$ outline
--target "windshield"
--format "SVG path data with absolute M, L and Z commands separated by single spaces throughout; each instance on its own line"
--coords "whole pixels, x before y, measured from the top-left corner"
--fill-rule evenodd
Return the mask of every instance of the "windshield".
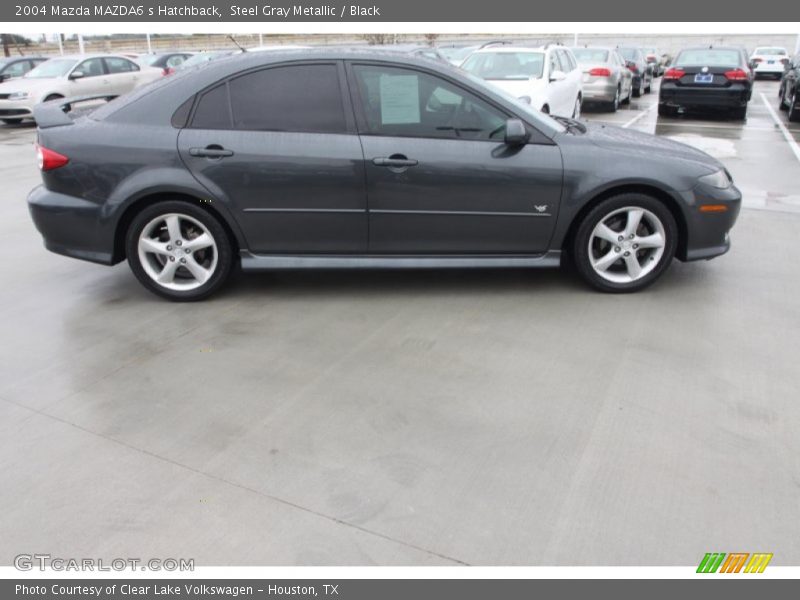
M 577 48 L 571 50 L 579 63 L 588 63 L 607 62 L 609 53 L 607 50 L 586 48 Z
M 526 80 L 532 78 L 541 78 L 543 73 L 544 59 L 544 52 L 491 52 L 489 53 L 475 53 L 465 60 L 461 68 L 474 75 L 489 80 Z
M 161 58 L 161 55 L 146 55 L 148 56 L 140 57 L 140 62 L 146 65 L 151 66 Z
M 674 66 L 679 67 L 689 67 L 698 66 L 719 67 L 738 66 L 740 62 L 740 56 L 738 51 L 734 50 L 724 50 L 700 49 L 698 50 L 686 50 L 681 52 L 675 61 Z
M 200 64 L 231 54 L 231 51 L 220 51 L 218 52 L 206 52 L 194 55 L 176 67 L 177 68 L 182 69 Z
M 77 62 L 75 59 L 50 59 L 31 70 L 23 77 L 28 78 L 53 78 L 66 75 L 69 71 Z
M 638 50 L 634 48 L 619 48 L 618 51 L 621 56 L 626 60 L 631 61 L 638 61 Z
M 649 55 L 653 55 L 657 54 L 656 49 L 651 47 L 652 48 L 643 48 L 642 50 L 645 54 Z
M 460 63 L 462 61 L 473 52 L 477 48 L 474 46 L 466 46 L 468 47 L 452 48 L 438 48 L 439 52 L 447 59 L 452 62 Z

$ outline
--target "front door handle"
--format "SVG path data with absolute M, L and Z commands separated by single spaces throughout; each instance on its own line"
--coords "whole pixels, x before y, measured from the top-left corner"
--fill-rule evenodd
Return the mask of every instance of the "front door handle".
M 189 155 L 196 157 L 219 158 L 234 156 L 234 151 L 225 149 L 221 146 L 217 145 L 210 145 L 204 148 L 200 148 L 194 147 L 189 149 Z
M 389 157 L 379 157 L 373 158 L 372 162 L 376 166 L 400 168 L 405 168 L 418 165 L 418 161 L 414 159 L 409 159 L 402 155 L 393 155 Z

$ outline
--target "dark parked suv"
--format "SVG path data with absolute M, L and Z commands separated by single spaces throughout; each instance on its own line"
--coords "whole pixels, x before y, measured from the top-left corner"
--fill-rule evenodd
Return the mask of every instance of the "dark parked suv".
M 800 52 L 791 58 L 787 65 L 781 80 L 779 91 L 779 105 L 782 110 L 787 110 L 789 120 L 793 122 L 800 122 Z
M 247 53 L 214 61 L 160 80 L 79 117 L 67 112 L 69 101 L 47 102 L 36 109 L 39 163 L 44 181 L 28 197 L 32 217 L 50 251 L 110 265 L 127 259 L 137 278 L 152 291 L 174 300 L 197 300 L 220 288 L 237 262 L 243 269 L 553 267 L 568 252 L 581 275 L 597 289 L 615 292 L 638 291 L 664 273 L 675 255 L 682 260 L 706 259 L 725 253 L 742 198 L 722 164 L 704 153 L 680 143 L 620 128 L 585 125 L 569 119 L 548 117 L 446 65 L 393 52 L 306 50 L 289 52 Z

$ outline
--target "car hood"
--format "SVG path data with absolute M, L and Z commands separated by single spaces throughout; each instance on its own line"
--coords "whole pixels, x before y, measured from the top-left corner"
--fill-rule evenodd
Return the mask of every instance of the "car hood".
M 724 167 L 718 160 L 706 153 L 689 145 L 662 137 L 634 130 L 614 126 L 594 124 L 586 124 L 587 130 L 585 134 L 589 141 L 598 147 L 606 150 L 619 151 L 629 156 L 632 152 L 639 154 L 643 158 L 660 161 L 667 160 L 680 160 L 707 166 L 710 172 Z
M 501 89 L 517 98 L 521 96 L 528 95 L 541 91 L 546 87 L 546 82 L 542 79 L 527 79 L 525 80 L 485 80 L 489 83 Z
M 58 82 L 61 78 L 29 78 L 21 77 L 0 84 L 0 93 L 7 94 L 18 92 L 26 92 L 30 93 L 40 91 L 51 87 Z

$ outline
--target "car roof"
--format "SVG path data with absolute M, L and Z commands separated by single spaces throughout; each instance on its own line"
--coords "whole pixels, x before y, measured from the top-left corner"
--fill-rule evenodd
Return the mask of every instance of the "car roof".
M 735 46 L 709 46 L 693 46 L 680 49 L 679 53 L 685 50 L 690 50 L 694 51 L 699 50 L 716 50 L 735 51 L 739 51 L 743 48 Z
M 569 50 L 595 50 L 614 51 L 617 49 L 609 46 L 589 46 L 571 46 Z
M 114 57 L 115 58 L 124 58 L 128 60 L 132 60 L 128 56 L 112 53 L 89 53 L 85 54 L 72 54 L 60 56 L 53 56 L 49 59 L 60 59 L 83 60 L 94 58 Z

